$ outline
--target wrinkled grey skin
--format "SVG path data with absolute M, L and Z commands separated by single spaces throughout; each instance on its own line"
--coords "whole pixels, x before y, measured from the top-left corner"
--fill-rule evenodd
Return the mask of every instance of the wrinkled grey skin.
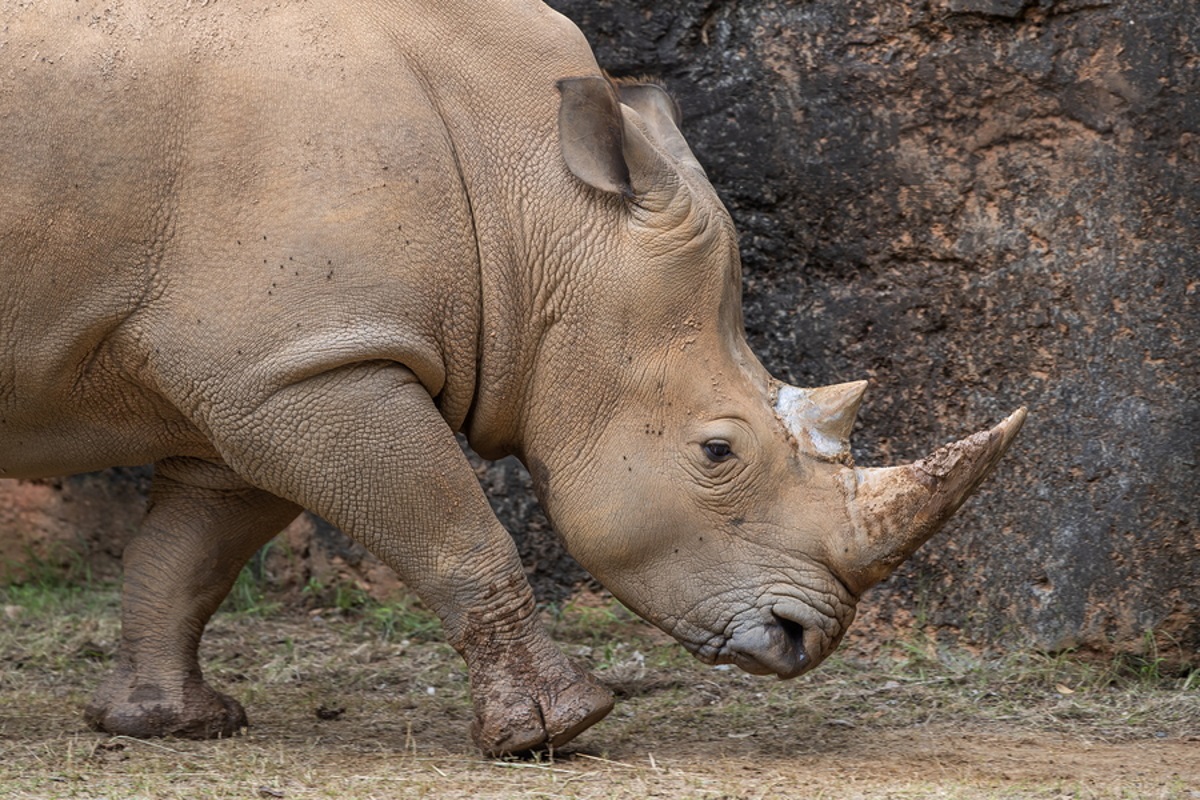
M 30 478 L 154 461 L 156 486 L 144 531 L 128 546 L 119 662 L 85 712 L 95 728 L 130 735 L 229 736 L 247 723 L 241 705 L 205 684 L 196 657 L 200 634 L 247 558 L 306 507 L 338 524 L 389 564 L 438 614 L 471 673 L 477 745 L 492 754 L 563 743 L 607 713 L 612 695 L 558 652 L 540 626 L 517 556 L 453 438 L 461 430 L 484 456 L 517 453 L 532 469 L 540 497 L 575 557 L 626 603 L 706 660 L 789 677 L 814 666 L 839 643 L 862 591 L 888 573 L 956 509 L 1008 446 L 1024 414 L 904 468 L 856 470 L 845 442 L 863 391 L 860 383 L 805 391 L 773 382 L 745 345 L 741 328 L 739 262 L 733 225 L 675 127 L 677 111 L 657 88 L 611 85 L 575 26 L 535 1 L 256 3 L 78 2 L 0 5 L 0 408 L 0 475 Z

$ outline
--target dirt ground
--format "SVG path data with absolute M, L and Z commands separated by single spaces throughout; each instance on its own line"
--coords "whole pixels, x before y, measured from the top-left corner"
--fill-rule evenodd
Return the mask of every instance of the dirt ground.
M 937 652 L 919 635 L 883 646 L 869 661 L 845 651 L 808 676 L 786 683 L 704 666 L 613 602 L 583 602 L 550 609 L 545 618 L 568 653 L 589 664 L 620 698 L 615 712 L 562 751 L 523 760 L 482 759 L 469 743 L 470 702 L 462 669 L 425 611 L 409 599 L 381 605 L 350 594 L 313 598 L 308 609 L 282 610 L 253 595 L 241 610 L 217 616 L 202 653 L 210 681 L 244 701 L 253 725 L 235 741 L 134 740 L 91 733 L 82 724 L 81 709 L 112 655 L 117 637 L 115 589 L 9 589 L 0 589 L 0 795 L 9 798 L 286 798 L 497 797 L 610 798 L 1200 798 L 1200 676 L 1161 674 L 1158 659 L 1099 663 L 1031 655 L 988 662 L 963 653 Z

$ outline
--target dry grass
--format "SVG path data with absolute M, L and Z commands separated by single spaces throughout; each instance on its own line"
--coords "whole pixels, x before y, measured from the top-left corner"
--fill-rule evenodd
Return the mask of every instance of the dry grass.
M 8 798 L 387 798 L 398 797 L 759 798 L 1200 798 L 1200 678 L 1160 676 L 1154 663 L 1088 663 L 1064 657 L 1027 656 L 992 662 L 932 651 L 918 636 L 895 646 L 869 664 L 844 655 L 798 681 L 783 683 L 705 667 L 616 605 L 570 606 L 546 617 L 566 650 L 593 668 L 619 694 L 617 710 L 565 751 L 522 762 L 483 760 L 469 745 L 470 696 L 456 655 L 430 632 L 429 616 L 409 600 L 387 607 L 356 602 L 314 613 L 251 605 L 251 612 L 218 615 L 206 640 L 204 656 L 210 681 L 245 702 L 254 726 L 235 742 L 142 741 L 97 735 L 83 728 L 80 711 L 106 667 L 117 637 L 116 591 L 46 587 L 0 590 L 0 696 L 0 796 Z

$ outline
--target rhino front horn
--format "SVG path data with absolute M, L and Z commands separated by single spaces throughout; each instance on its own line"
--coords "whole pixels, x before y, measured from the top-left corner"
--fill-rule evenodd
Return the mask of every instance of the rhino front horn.
M 942 447 L 929 456 L 914 463 L 892 468 L 857 468 L 847 473 L 848 506 L 854 529 L 855 543 L 844 551 L 850 563 L 845 564 L 844 574 L 854 590 L 860 592 L 883 579 L 916 550 L 944 524 L 988 475 L 1007 450 L 1026 419 L 1026 408 L 1021 408 L 995 427 Z

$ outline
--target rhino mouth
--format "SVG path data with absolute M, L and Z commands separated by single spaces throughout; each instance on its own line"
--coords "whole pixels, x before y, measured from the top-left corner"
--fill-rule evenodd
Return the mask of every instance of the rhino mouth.
M 774 608 L 770 612 L 768 618 L 755 625 L 738 628 L 730 638 L 717 662 L 730 663 L 749 673 L 759 675 L 773 674 L 782 679 L 794 678 L 814 667 L 822 658 L 822 653 L 814 652 L 811 632 L 798 614 Z
M 854 617 L 854 605 L 836 597 L 798 597 L 795 592 L 759 596 L 758 603 L 745 605 L 731 617 L 725 617 L 718 627 L 699 626 L 685 618 L 672 620 L 674 624 L 662 626 L 699 660 L 710 665 L 733 665 L 748 673 L 758 675 L 774 675 L 781 679 L 795 678 L 819 665 L 839 644 L 843 633 Z

